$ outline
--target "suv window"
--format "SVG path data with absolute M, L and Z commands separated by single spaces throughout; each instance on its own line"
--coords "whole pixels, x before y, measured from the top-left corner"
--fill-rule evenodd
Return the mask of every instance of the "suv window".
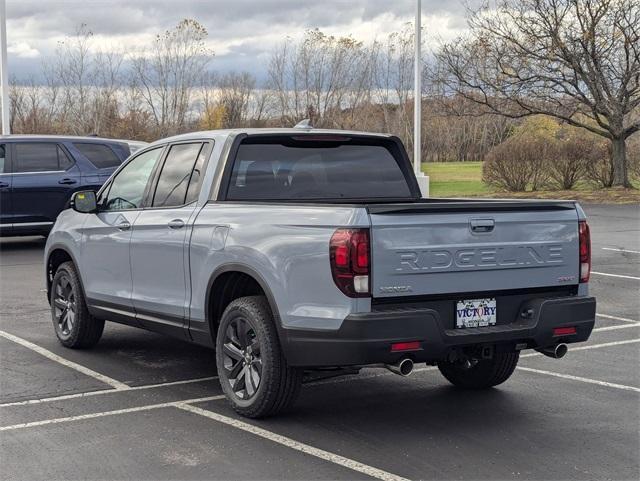
M 104 168 L 117 167 L 122 163 L 120 159 L 108 145 L 96 143 L 73 143 L 74 147 L 78 149 L 96 168 Z
M 14 172 L 38 172 L 66 170 L 74 163 L 57 143 L 45 143 L 47 142 L 29 143 L 20 142 L 15 144 L 15 151 L 16 155 Z
M 167 155 L 160 173 L 152 204 L 155 207 L 160 207 L 179 206 L 185 204 L 186 194 L 195 164 L 203 145 L 202 143 L 189 143 L 172 145 Z
M 0 174 L 5 173 L 6 169 L 5 165 L 6 159 L 6 153 L 5 146 L 4 144 L 0 144 Z
M 185 201 L 186 204 L 196 201 L 199 195 L 204 175 L 204 170 L 207 158 L 211 152 L 212 143 L 205 143 L 199 154 L 191 175 Z
M 57 146 L 59 166 L 59 170 L 66 170 L 72 166 L 74 162 L 71 159 L 66 152 L 62 149 L 60 145 Z
M 162 152 L 163 147 L 159 147 L 145 152 L 130 160 L 113 179 L 110 184 L 109 191 L 106 196 L 106 200 L 102 201 L 101 209 L 109 211 L 141 208 L 146 186 L 154 167 Z
M 411 198 L 411 193 L 407 179 L 392 147 L 385 139 L 363 139 L 344 137 L 326 139 L 273 137 L 267 138 L 246 139 L 239 147 L 233 166 L 227 196 L 229 200 L 290 200 L 305 199 L 312 200 L 387 198 Z

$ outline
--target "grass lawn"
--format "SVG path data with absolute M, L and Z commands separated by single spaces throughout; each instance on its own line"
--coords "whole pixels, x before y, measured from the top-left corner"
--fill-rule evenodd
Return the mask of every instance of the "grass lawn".
M 493 189 L 482 182 L 482 162 L 431 162 L 422 164 L 422 171 L 430 177 L 430 195 L 433 197 L 453 197 L 476 196 L 485 195 L 493 192 Z
M 430 178 L 430 197 L 492 197 L 515 198 L 540 198 L 573 199 L 596 203 L 635 203 L 640 202 L 640 182 L 634 182 L 636 189 L 621 189 L 617 188 L 605 189 L 595 189 L 587 183 L 582 183 L 573 191 L 552 190 L 514 193 L 500 191 L 482 182 L 482 162 L 431 162 L 422 164 L 422 169 Z

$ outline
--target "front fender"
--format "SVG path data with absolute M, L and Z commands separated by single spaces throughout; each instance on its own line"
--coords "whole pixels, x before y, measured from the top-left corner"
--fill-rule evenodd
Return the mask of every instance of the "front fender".
M 54 274 L 49 272 L 49 264 L 52 253 L 57 250 L 62 250 L 69 256 L 76 266 L 84 294 L 84 285 L 82 281 L 82 270 L 80 262 L 82 245 L 82 227 L 86 219 L 87 214 L 81 214 L 69 209 L 60 213 L 46 241 L 44 252 L 44 265 L 45 283 L 47 291 L 47 299 L 50 298 L 49 293 L 51 285 L 51 276 Z

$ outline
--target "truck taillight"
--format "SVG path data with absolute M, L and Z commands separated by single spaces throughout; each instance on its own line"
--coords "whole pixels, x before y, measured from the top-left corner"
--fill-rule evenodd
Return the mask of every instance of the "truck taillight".
M 332 276 L 337 287 L 346 295 L 350 297 L 366 297 L 370 296 L 369 283 L 370 248 L 369 237 L 369 229 L 346 229 L 342 228 L 336 230 L 330 239 L 330 260 Z
M 584 283 L 589 282 L 591 265 L 591 251 L 590 232 L 589 227 L 586 221 L 579 221 L 579 250 L 580 272 L 580 282 Z

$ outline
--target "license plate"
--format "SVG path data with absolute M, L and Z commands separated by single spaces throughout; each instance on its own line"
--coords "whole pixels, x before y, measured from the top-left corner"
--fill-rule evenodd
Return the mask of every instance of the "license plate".
M 484 298 L 486 299 L 462 300 L 457 302 L 456 309 L 456 328 L 468 328 L 492 326 L 496 324 L 497 314 L 496 298 Z

